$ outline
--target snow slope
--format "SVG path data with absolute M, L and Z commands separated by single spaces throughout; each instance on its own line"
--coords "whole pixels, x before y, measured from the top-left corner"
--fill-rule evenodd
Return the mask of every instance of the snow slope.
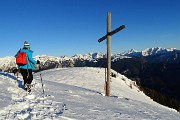
M 41 72 L 42 77 L 44 85 L 45 91 L 44 96 L 42 93 L 42 86 L 41 82 L 40 73 L 35 73 L 34 76 L 33 86 L 32 89 L 33 93 L 29 95 L 24 91 L 22 86 L 23 82 L 21 77 L 17 79 L 14 75 L 7 73 L 0 72 L 0 91 L 1 89 L 0 98 L 0 120 L 8 119 L 9 120 L 27 120 L 32 119 L 38 120 L 43 119 L 66 120 L 92 120 L 96 119 L 101 120 L 140 120 L 144 119 L 149 120 L 179 120 L 180 114 L 174 110 L 164 106 L 160 105 L 152 100 L 141 92 L 139 90 L 136 86 L 135 83 L 125 77 L 125 76 L 118 74 L 114 71 L 113 72 L 118 75 L 116 78 L 112 77 L 111 80 L 111 96 L 109 97 L 104 96 L 104 68 L 84 68 L 63 68 L 53 69 Z

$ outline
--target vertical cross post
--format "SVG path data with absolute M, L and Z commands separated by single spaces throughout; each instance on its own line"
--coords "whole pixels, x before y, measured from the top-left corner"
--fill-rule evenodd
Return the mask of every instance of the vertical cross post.
M 109 33 L 111 32 L 111 14 L 112 13 L 108 12 L 107 17 L 107 76 L 106 87 L 106 91 L 105 95 L 108 96 L 110 96 L 110 80 L 111 66 L 111 49 L 110 51 L 111 47 L 111 37 Z
M 110 96 L 110 82 L 111 66 L 111 49 L 110 51 L 111 47 L 110 48 L 111 44 L 111 36 L 116 33 L 125 28 L 125 25 L 123 25 L 112 31 L 111 30 L 111 14 L 112 13 L 108 12 L 107 17 L 107 34 L 98 40 L 98 42 L 102 42 L 103 40 L 107 39 L 107 78 L 106 76 L 107 80 L 105 80 L 105 94 L 106 96 Z

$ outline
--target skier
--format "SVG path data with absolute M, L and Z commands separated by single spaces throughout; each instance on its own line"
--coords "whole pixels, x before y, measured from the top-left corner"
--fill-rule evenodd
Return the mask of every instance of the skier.
M 32 55 L 33 51 L 31 49 L 30 51 L 30 46 L 28 42 L 26 41 L 24 43 L 24 47 L 22 49 L 21 48 L 19 52 L 23 52 L 26 53 L 26 58 L 25 58 L 27 62 L 27 64 L 23 65 L 18 65 L 18 67 L 22 76 L 23 76 L 24 84 L 24 88 L 29 92 L 31 92 L 31 85 L 33 78 L 33 76 L 32 71 L 35 70 L 35 64 L 40 64 L 40 61 L 39 60 L 35 61 L 32 57 Z M 18 52 L 16 55 L 17 57 Z

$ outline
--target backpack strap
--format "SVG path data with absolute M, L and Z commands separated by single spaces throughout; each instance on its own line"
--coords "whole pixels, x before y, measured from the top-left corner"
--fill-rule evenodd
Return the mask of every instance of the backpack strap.
M 28 69 L 28 59 L 27 54 L 26 52 L 26 57 L 27 65 L 27 69 L 28 77 L 27 75 L 28 79 L 30 77 Z

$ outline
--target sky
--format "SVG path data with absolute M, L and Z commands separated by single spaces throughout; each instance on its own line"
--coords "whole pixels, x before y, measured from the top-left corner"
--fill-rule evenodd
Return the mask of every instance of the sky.
M 32 92 L 30 95 L 25 92 L 23 88 L 22 75 L 17 79 L 13 74 L 0 72 L 0 80 L 1 78 L 0 87 L 1 92 L 0 97 L 0 102 L 4 104 L 0 104 L 0 119 L 3 120 L 56 120 L 179 120 L 180 114 L 175 110 L 159 104 L 155 102 L 138 89 L 134 82 L 124 76 L 113 71 L 118 77 L 111 77 L 111 84 L 110 97 L 104 96 L 104 69 L 96 68 L 91 68 L 83 67 L 75 68 L 61 68 L 42 71 L 42 78 L 43 82 L 41 83 L 39 73 L 34 73 L 34 79 L 32 83 Z M 42 94 L 43 89 L 46 91 Z M 44 86 L 42 90 L 42 83 Z
M 10 56 L 14 56 L 19 49 L 23 47 L 24 41 L 28 41 L 31 46 L 31 50 L 34 50 L 33 56 L 38 55 L 63 56 L 65 55 L 70 56 L 77 54 L 84 54 L 92 52 L 101 52 L 106 53 L 106 40 L 98 44 L 98 39 L 104 36 L 107 32 L 107 12 L 111 12 L 111 31 L 122 25 L 127 26 L 123 30 L 115 34 L 111 38 L 111 53 L 115 54 L 133 49 L 140 51 L 152 47 L 175 48 L 180 49 L 180 6 L 180 0 L 0 0 L 0 57 Z

